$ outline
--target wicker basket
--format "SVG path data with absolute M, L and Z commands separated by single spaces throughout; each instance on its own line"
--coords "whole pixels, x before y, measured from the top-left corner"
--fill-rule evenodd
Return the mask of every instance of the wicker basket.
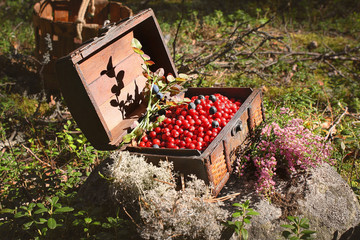
M 34 33 L 35 31 L 36 50 L 35 54 L 39 62 L 44 62 L 45 55 L 49 55 L 49 61 L 42 70 L 42 74 L 44 82 L 44 89 L 59 89 L 55 71 L 55 63 L 58 58 L 66 55 L 80 46 L 84 42 L 97 36 L 99 30 L 107 19 L 112 23 L 132 16 L 132 10 L 118 2 L 110 2 L 106 0 L 42 0 L 34 5 L 33 19 Z

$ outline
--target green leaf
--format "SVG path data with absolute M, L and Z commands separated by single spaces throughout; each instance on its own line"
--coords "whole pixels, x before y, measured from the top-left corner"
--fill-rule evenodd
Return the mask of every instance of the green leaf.
M 54 214 L 61 213 L 70 212 L 74 210 L 74 208 L 70 207 L 63 207 L 61 208 L 57 208 L 54 212 Z
M 116 223 L 116 219 L 112 217 L 107 217 L 108 222 L 112 224 L 115 224 Z
M 61 204 L 60 203 L 56 203 L 55 205 L 54 203 L 54 207 L 59 208 L 61 208 Z
M 92 221 L 92 219 L 90 218 L 85 218 L 84 220 L 86 224 L 90 224 Z
M 245 223 L 249 224 L 250 222 L 250 220 L 246 218 L 243 219 Z
M 280 225 L 280 226 L 285 228 L 294 229 L 295 227 L 296 226 L 285 224 L 284 225 Z
M 144 54 L 141 55 L 144 60 L 150 60 L 151 59 L 148 55 Z
M 290 240 L 299 240 L 300 238 L 296 236 L 292 236 L 291 238 L 290 236 Z
M 295 221 L 295 217 L 291 216 L 287 216 L 288 219 L 293 222 Z
M 161 115 L 157 118 L 157 122 L 160 123 L 164 121 L 166 117 L 164 116 L 166 115 Z
M 158 84 L 160 88 L 162 88 L 166 86 L 166 83 L 162 82 L 164 81 L 159 81 Z
M 307 229 L 309 228 L 309 224 L 305 223 L 303 223 L 301 224 L 298 225 L 302 228 Z
M 301 234 L 305 234 L 308 235 L 316 233 L 316 231 L 306 229 L 306 230 L 301 231 Z
M 175 79 L 173 75 L 169 74 L 166 78 L 168 82 L 172 82 L 176 80 Z
M 37 207 L 41 208 L 45 208 L 46 210 L 46 208 L 43 203 L 37 203 Z
M 53 218 L 49 218 L 47 221 L 47 226 L 51 229 L 55 229 L 56 227 L 56 220 Z
M 43 224 L 48 221 L 44 218 L 39 218 L 39 220 L 38 224 Z
M 54 197 L 50 200 L 48 201 L 53 205 L 54 205 L 58 202 L 59 198 L 59 197 L 56 196 Z
M 232 214 L 232 217 L 237 218 L 235 217 L 240 217 L 241 215 L 241 213 L 240 212 L 236 212 Z
M 183 82 L 188 81 L 186 79 L 182 78 L 176 78 L 174 79 L 178 82 Z
M 227 223 L 227 225 L 232 227 L 236 224 L 235 223 L 231 221 L 227 221 L 226 225 Z
M 79 219 L 75 219 L 72 223 L 73 226 L 77 226 L 81 224 L 82 222 L 83 221 Z
M 41 208 L 37 210 L 33 213 L 36 214 L 40 214 L 48 211 L 49 210 L 45 208 Z
M 248 231 L 245 229 L 241 229 L 241 233 L 243 237 L 244 240 L 247 240 L 248 238 Z
M 29 222 L 23 224 L 23 225 L 26 230 L 29 229 L 34 222 L 35 221 L 31 221 Z
M 26 215 L 23 214 L 23 212 L 17 212 L 14 216 L 14 218 L 20 218 Z
M 29 204 L 28 209 L 31 210 L 36 206 L 36 203 L 33 203 L 33 202 Z
M 142 46 L 139 40 L 135 38 L 133 38 L 131 42 L 131 46 L 134 48 L 136 48 L 141 49 L 142 47 Z
M 235 225 L 237 229 L 241 229 L 243 225 L 242 222 L 238 221 L 235 221 Z
M 111 228 L 111 224 L 107 223 L 103 223 L 102 226 L 102 227 L 107 229 Z
M 291 233 L 290 231 L 283 231 L 282 234 L 283 237 L 287 239 L 290 237 Z
M 184 79 L 188 79 L 188 75 L 181 73 L 179 75 L 180 78 Z
M 305 218 L 303 218 L 300 220 L 300 224 L 309 224 L 309 219 Z
M 101 225 L 100 221 L 96 221 L 92 222 L 92 225 L 99 226 Z
M 131 133 L 126 135 L 123 137 L 123 142 L 126 143 L 130 143 L 133 138 L 134 140 L 135 136 L 135 135 Z
M 144 55 L 144 53 L 141 49 L 134 47 L 133 48 L 134 52 L 140 55 Z
M 235 203 L 231 206 L 240 207 L 241 207 L 241 204 L 239 203 Z
M 148 60 L 144 62 L 147 66 L 150 66 L 155 64 L 156 63 L 150 60 Z
M 0 211 L 1 215 L 3 213 L 13 213 L 16 211 L 13 209 L 4 208 L 6 209 L 1 209 Z
M 248 215 L 261 215 L 259 213 L 251 209 L 252 210 L 250 210 L 245 214 Z

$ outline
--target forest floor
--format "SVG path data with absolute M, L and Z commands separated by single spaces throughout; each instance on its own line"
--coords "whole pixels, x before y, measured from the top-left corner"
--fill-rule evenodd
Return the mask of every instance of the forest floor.
M 303 118 L 305 126 L 313 132 L 326 138 L 333 146 L 332 158 L 337 162 L 334 166 L 359 197 L 360 193 L 360 21 L 359 3 L 352 1 L 329 1 L 325 4 L 320 1 L 279 1 L 275 4 L 266 0 L 252 2 L 244 1 L 220 1 L 216 0 L 202 1 L 144 1 L 123 1 L 136 12 L 147 7 L 153 8 L 171 55 L 179 72 L 188 74 L 193 80 L 186 86 L 209 87 L 249 87 L 262 89 L 267 120 L 276 121 L 276 115 L 286 107 L 294 118 Z M 7 232 L 9 239 L 25 239 L 60 233 L 64 236 L 76 233 L 76 238 L 95 238 L 99 232 L 114 236 L 118 233 L 115 227 L 131 225 L 131 221 L 125 221 L 115 212 L 103 212 L 99 209 L 84 209 L 74 203 L 78 189 L 92 171 L 110 152 L 97 150 L 87 141 L 68 110 L 59 90 L 42 88 L 45 80 L 41 70 L 45 59 L 35 59 L 35 41 L 31 18 L 33 1 L 4 1 L 0 2 L 1 31 L 0 36 L 0 233 Z M 53 209 L 60 209 L 55 214 Z

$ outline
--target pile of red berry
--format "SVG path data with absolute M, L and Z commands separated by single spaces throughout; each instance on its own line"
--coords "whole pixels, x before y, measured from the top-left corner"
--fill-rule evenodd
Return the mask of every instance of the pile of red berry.
M 202 151 L 206 149 L 208 145 L 212 142 L 221 130 L 230 120 L 237 111 L 241 105 L 241 102 L 234 99 L 228 99 L 227 97 L 220 94 L 216 94 L 208 96 L 201 95 L 192 97 L 190 103 L 186 105 L 184 104 L 169 108 L 165 112 L 165 119 L 160 124 L 160 125 L 142 137 L 139 147 L 169 148 L 178 149 L 196 149 Z

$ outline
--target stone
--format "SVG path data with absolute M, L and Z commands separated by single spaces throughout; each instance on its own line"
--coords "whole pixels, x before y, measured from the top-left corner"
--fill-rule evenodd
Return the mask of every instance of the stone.
M 249 239 L 257 240 L 270 239 L 284 239 L 281 235 L 285 229 L 279 225 L 291 223 L 285 217 L 290 216 L 307 217 L 310 221 L 310 230 L 316 231 L 316 235 L 315 239 L 321 240 L 356 239 L 360 239 L 360 206 L 357 197 L 349 186 L 336 171 L 334 168 L 327 164 L 322 165 L 308 171 L 293 178 L 284 179 L 278 176 L 276 179 L 276 196 L 271 198 L 271 202 L 266 199 L 259 198 L 255 192 L 254 187 L 256 179 L 249 174 L 246 175 L 240 179 L 231 179 L 222 194 L 223 195 L 239 192 L 240 194 L 226 204 L 229 211 L 234 212 L 234 207 L 231 207 L 232 203 L 250 200 L 251 208 L 260 213 L 260 216 L 253 216 L 250 224 L 246 228 L 249 232 Z M 223 239 L 239 239 L 235 234 L 229 234 Z

